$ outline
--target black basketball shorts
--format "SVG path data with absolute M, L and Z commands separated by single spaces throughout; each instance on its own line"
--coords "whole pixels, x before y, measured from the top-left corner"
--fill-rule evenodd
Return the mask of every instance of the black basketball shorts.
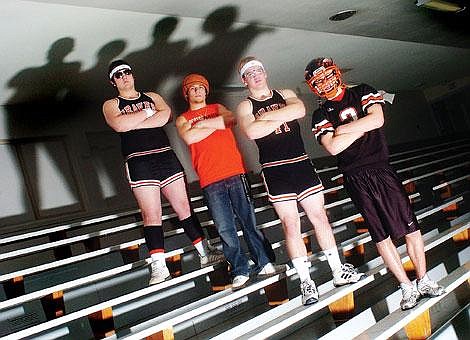
M 293 200 L 300 201 L 323 190 L 323 185 L 310 160 L 307 158 L 297 162 L 286 162 L 286 163 L 274 166 L 263 167 L 261 174 L 268 194 L 268 200 L 272 203 Z
M 184 177 L 184 172 L 181 164 L 171 148 L 166 148 L 164 149 L 158 149 L 135 153 L 130 155 L 126 159 L 125 166 L 126 174 L 129 184 L 132 189 L 144 186 L 156 186 L 162 188 L 176 180 Z
M 372 169 L 364 169 L 352 174 L 344 175 L 344 185 L 357 209 L 358 209 L 368 226 L 372 240 L 377 243 L 384 240 L 390 236 L 393 240 L 397 240 L 405 235 L 413 232 L 419 230 L 418 223 L 413 211 L 407 195 L 395 171 L 391 168 L 376 168 Z

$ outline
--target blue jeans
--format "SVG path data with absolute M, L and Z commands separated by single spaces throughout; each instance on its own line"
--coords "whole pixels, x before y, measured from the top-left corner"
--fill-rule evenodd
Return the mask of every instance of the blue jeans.
M 241 275 L 249 275 L 249 267 L 248 260 L 241 247 L 237 233 L 237 229 L 236 218 L 240 225 L 252 259 L 255 264 L 254 272 L 258 272 L 269 262 L 274 262 L 275 256 L 270 243 L 256 227 L 255 214 L 251 200 L 246 190 L 241 175 L 236 175 L 209 185 L 203 189 L 204 196 L 207 202 L 209 210 L 222 240 L 224 254 L 232 268 L 232 276 Z

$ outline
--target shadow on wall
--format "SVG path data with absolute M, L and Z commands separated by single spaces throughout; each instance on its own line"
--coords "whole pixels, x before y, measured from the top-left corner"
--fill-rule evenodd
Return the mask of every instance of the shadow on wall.
M 212 91 L 209 100 L 213 102 L 222 102 L 223 98 L 221 92 L 217 90 L 228 81 L 233 71 L 237 68 L 239 60 L 244 56 L 246 50 L 249 46 L 260 34 L 273 31 L 272 29 L 260 27 L 253 23 L 235 28 L 234 26 L 238 16 L 238 11 L 236 7 L 230 6 L 226 6 L 217 9 L 207 16 L 201 28 L 203 32 L 210 34 L 212 37 L 208 43 L 197 47 L 182 56 L 179 76 L 180 75 L 184 76 L 190 73 L 199 73 L 204 75 L 209 80 Z M 176 112 L 180 113 L 186 110 L 186 104 L 181 91 L 181 87 L 177 87 L 172 94 L 172 102 Z
M 96 65 L 84 71 L 79 61 L 67 62 L 66 57 L 72 52 L 76 42 L 72 37 L 63 37 L 52 43 L 47 53 L 47 63 L 41 66 L 23 69 L 8 81 L 8 87 L 15 91 L 5 106 L 6 121 L 8 138 L 16 143 L 24 138 L 31 138 L 41 140 L 42 136 L 56 136 L 60 134 L 70 134 L 72 130 L 85 126 L 95 130 L 97 126 L 101 129 L 106 129 L 101 113 L 87 114 L 87 108 L 93 105 L 93 112 L 100 110 L 103 101 L 116 95 L 107 78 L 107 69 L 110 62 L 121 56 L 134 66 L 134 74 L 136 78 L 136 89 L 144 91 L 159 91 L 167 80 L 173 78 L 180 80 L 187 74 L 196 72 L 205 75 L 211 83 L 211 101 L 221 101 L 221 92 L 213 89 L 219 89 L 230 77 L 238 62 L 244 55 L 251 42 L 263 33 L 270 32 L 270 29 L 259 27 L 255 23 L 234 27 L 238 14 L 238 9 L 233 6 L 224 6 L 215 10 L 206 17 L 201 28 L 201 33 L 209 33 L 212 37 L 205 45 L 198 45 L 198 41 L 192 42 L 186 39 L 175 41 L 170 39 L 178 25 L 178 18 L 170 16 L 156 22 L 151 33 L 151 41 L 145 49 L 126 52 L 126 40 L 113 40 L 103 45 L 96 53 Z M 94 171 L 83 171 L 90 166 L 83 166 L 79 155 L 72 152 L 68 161 L 79 166 L 69 166 L 76 174 L 68 175 L 63 173 L 59 175 L 63 184 L 78 202 L 89 195 L 81 195 L 80 191 L 89 193 L 97 190 L 95 184 L 100 181 Z M 27 166 L 31 178 L 27 180 L 28 184 L 23 190 L 24 207 L 41 205 L 42 190 L 47 190 L 39 186 L 40 176 L 44 176 L 37 168 L 38 156 L 33 149 L 26 160 L 16 161 L 17 174 L 25 174 Z M 186 110 L 186 102 L 182 96 L 179 81 L 166 100 L 177 114 Z M 117 158 L 114 163 L 106 162 L 107 177 L 113 179 L 106 185 L 121 186 L 116 182 L 116 170 L 122 174 L 122 181 L 125 181 L 121 160 Z M 55 147 L 48 150 L 48 143 L 42 143 L 41 151 L 60 173 L 65 157 L 58 158 Z M 169 132 L 170 139 L 177 138 L 175 133 Z M 75 148 L 80 152 L 80 148 L 89 148 L 83 145 Z M 82 178 L 78 182 L 81 187 L 77 189 L 77 177 Z M 78 120 L 87 121 L 76 126 Z M 190 49 L 190 43 L 198 47 Z M 79 131 L 84 136 L 88 131 Z

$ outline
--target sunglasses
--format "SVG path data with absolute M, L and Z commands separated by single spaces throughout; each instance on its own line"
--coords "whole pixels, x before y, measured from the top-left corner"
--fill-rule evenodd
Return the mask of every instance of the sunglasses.
M 254 78 L 255 76 L 264 72 L 264 69 L 262 67 L 258 67 L 256 68 L 255 68 L 250 71 L 245 72 L 243 76 L 245 78 Z
M 129 69 L 125 69 L 125 70 L 115 72 L 113 76 L 115 80 L 116 79 L 119 79 L 123 77 L 125 75 L 131 75 L 132 73 L 133 72 Z

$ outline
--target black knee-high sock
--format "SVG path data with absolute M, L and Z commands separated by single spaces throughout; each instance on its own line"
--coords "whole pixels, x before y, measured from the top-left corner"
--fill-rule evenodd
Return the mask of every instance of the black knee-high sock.
M 184 230 L 186 234 L 193 244 L 197 243 L 205 238 L 204 233 L 200 224 L 197 218 L 193 213 L 192 215 L 185 219 L 180 221 L 180 224 Z
M 146 244 L 150 254 L 161 252 L 164 252 L 164 234 L 163 229 L 161 225 L 152 225 L 148 226 L 144 226 L 144 236 Z

